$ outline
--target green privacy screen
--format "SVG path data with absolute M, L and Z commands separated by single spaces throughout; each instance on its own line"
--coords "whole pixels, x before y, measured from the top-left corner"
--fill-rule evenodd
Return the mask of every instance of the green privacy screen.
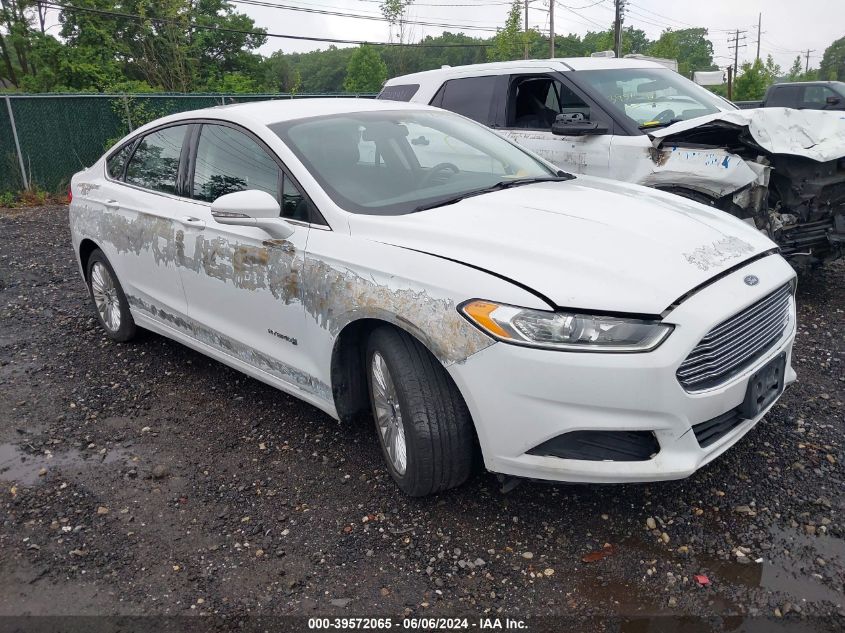
M 7 105 L 11 106 L 24 166 L 30 185 L 52 192 L 64 191 L 74 173 L 92 164 L 113 144 L 132 130 L 154 119 L 173 113 L 226 104 L 272 99 L 351 96 L 370 97 L 374 95 L 306 95 L 262 94 L 213 95 L 205 94 L 179 95 L 158 94 L 114 95 L 88 95 L 66 94 L 44 95 L 9 95 L 0 95 L 0 192 L 21 190 L 24 186 Z

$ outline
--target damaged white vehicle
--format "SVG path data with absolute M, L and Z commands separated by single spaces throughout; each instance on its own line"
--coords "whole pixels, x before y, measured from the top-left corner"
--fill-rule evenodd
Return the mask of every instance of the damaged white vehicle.
M 623 482 L 684 478 L 721 454 L 759 422 L 795 376 L 790 361 L 795 329 L 795 273 L 766 236 L 732 216 L 673 195 L 633 185 L 566 174 L 481 125 L 440 109 L 383 101 L 328 99 L 263 102 L 207 109 L 166 117 L 135 131 L 99 161 L 73 177 L 70 219 L 74 250 L 103 328 L 117 342 L 131 339 L 139 326 L 160 333 L 308 402 L 340 421 L 371 413 L 390 473 L 405 493 L 424 496 L 465 482 L 479 456 L 490 472 L 558 481 Z
M 378 98 L 430 104 L 463 114 L 493 128 L 567 171 L 631 182 L 669 191 L 729 212 L 769 235 L 795 264 L 813 263 L 843 254 L 845 240 L 845 117 L 844 113 L 778 108 L 738 111 L 734 105 L 655 62 L 636 59 L 570 58 L 546 60 L 532 60 L 450 67 L 389 79 Z

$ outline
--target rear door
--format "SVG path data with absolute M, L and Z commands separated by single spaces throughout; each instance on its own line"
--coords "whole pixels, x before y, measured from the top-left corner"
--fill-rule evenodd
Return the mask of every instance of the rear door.
M 499 131 L 505 136 L 524 146 L 568 172 L 600 176 L 608 176 L 613 122 L 606 113 L 577 88 L 558 76 L 550 74 L 521 74 L 510 76 L 507 86 L 506 104 L 503 123 Z M 573 121 L 595 121 L 607 126 L 608 133 L 578 136 L 563 136 L 551 134 L 551 126 L 557 116 L 561 114 Z
M 192 197 L 190 214 L 196 220 L 185 229 L 182 275 L 195 336 L 200 341 L 287 384 L 295 390 L 311 392 L 309 381 L 301 369 L 307 362 L 303 341 L 305 312 L 301 299 L 301 275 L 311 223 L 320 219 L 299 185 L 286 171 L 269 148 L 259 139 L 243 128 L 231 124 L 205 122 L 196 130 L 192 144 L 189 190 Z M 260 228 L 217 224 L 211 216 L 211 203 L 220 196 L 240 190 L 259 190 L 271 194 L 279 203 L 279 214 L 295 226 L 295 232 L 285 240 L 274 239 Z
M 793 85 L 785 85 L 783 86 L 772 86 L 769 91 L 764 103 L 764 107 L 777 107 L 798 108 L 800 97 L 802 91 L 801 87 Z
M 101 244 L 114 267 L 132 308 L 158 320 L 184 317 L 187 311 L 186 301 L 178 268 L 181 233 L 180 217 L 184 214 L 185 201 L 180 196 L 182 184 L 180 163 L 189 125 L 181 124 L 161 128 L 145 135 L 140 140 L 119 148 L 107 161 L 107 179 L 103 187 L 92 193 L 103 209 L 100 226 Z

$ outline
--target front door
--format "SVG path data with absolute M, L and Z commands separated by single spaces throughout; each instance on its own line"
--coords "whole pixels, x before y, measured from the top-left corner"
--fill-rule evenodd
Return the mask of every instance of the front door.
M 325 389 L 302 370 L 306 346 L 303 340 L 305 317 L 300 283 L 309 233 L 309 202 L 301 195 L 299 187 L 280 167 L 267 148 L 254 137 L 236 127 L 219 124 L 203 124 L 199 131 L 193 163 L 195 167 L 191 187 L 193 220 L 186 221 L 181 266 L 193 336 L 201 342 L 259 371 L 298 394 L 324 396 Z M 274 239 L 260 228 L 217 224 L 211 216 L 211 202 L 222 195 L 241 190 L 260 190 L 272 194 L 280 203 L 280 215 L 292 221 L 297 229 L 285 240 Z
M 519 75 L 511 78 L 509 91 L 505 126 L 498 131 L 506 137 L 531 150 L 566 172 L 608 177 L 611 134 L 575 136 L 561 136 L 552 134 L 551 126 L 557 116 L 561 114 L 573 120 L 599 121 L 605 122 L 605 115 L 596 108 L 591 106 L 570 87 L 551 75 Z

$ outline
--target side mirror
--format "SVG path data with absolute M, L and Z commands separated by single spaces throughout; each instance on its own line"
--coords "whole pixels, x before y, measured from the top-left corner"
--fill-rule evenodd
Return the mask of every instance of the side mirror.
M 228 225 L 259 227 L 276 239 L 286 239 L 294 232 L 294 228 L 280 217 L 280 204 L 267 192 L 255 190 L 244 190 L 223 195 L 212 202 L 211 209 L 212 216 L 217 223 Z
M 826 99 L 826 105 L 833 106 L 838 105 L 841 101 L 840 97 L 834 96 L 828 96 Z
M 554 135 L 567 136 L 600 135 L 607 134 L 609 129 L 607 125 L 603 122 L 580 120 L 571 120 L 570 115 L 562 114 L 557 116 L 552 126 L 551 130 Z

